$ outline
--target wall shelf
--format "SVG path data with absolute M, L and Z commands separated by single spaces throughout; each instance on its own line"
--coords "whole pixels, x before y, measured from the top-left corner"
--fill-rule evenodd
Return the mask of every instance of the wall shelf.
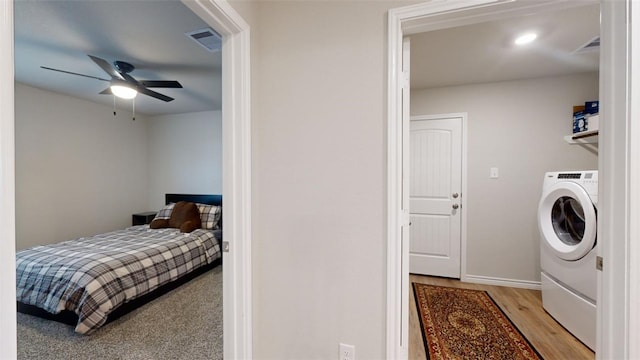
M 598 144 L 598 138 L 599 130 L 589 130 L 565 136 L 564 139 L 570 144 Z

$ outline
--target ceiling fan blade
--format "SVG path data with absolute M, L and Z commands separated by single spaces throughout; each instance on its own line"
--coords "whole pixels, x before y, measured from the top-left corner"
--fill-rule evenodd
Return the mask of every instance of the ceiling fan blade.
M 146 87 L 167 88 L 182 88 L 182 85 L 177 81 L 152 80 L 142 80 L 138 82 Z
M 124 80 L 130 83 L 134 86 L 138 86 L 139 84 L 139 82 L 134 78 L 130 75 L 126 73 L 119 73 L 123 76 Z
M 105 79 L 93 76 L 87 75 L 82 74 L 68 71 L 57 69 L 47 67 L 43 66 L 40 66 L 41 68 L 58 72 L 85 77 L 99 80 L 106 81 L 110 81 L 109 79 Z
M 158 93 L 141 86 L 140 86 L 138 87 L 137 88 L 138 92 L 155 98 L 167 102 L 174 100 L 174 98 Z
M 110 64 L 105 60 L 91 55 L 88 55 L 96 64 L 111 76 L 116 79 L 125 80 L 125 78 Z

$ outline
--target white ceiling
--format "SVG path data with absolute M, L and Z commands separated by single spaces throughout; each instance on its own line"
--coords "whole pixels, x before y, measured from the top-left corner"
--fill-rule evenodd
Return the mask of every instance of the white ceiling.
M 208 26 L 178 0 L 94 1 L 39 0 L 35 1 L 15 0 L 15 80 L 21 83 L 113 106 L 113 96 L 98 94 L 109 85 L 103 81 L 41 69 L 40 65 L 103 78 L 111 78 L 86 55 L 90 54 L 102 58 L 111 63 L 116 60 L 132 63 L 136 68 L 130 75 L 139 80 L 178 80 L 184 88 L 180 89 L 153 88 L 153 90 L 174 98 L 170 103 L 139 94 L 135 100 L 136 113 L 151 115 L 185 113 L 221 109 L 221 52 L 210 53 L 184 34 Z M 131 111 L 131 100 L 117 99 L 117 105 Z
M 136 97 L 136 112 L 151 115 L 183 113 L 221 109 L 221 52 L 211 53 L 183 34 L 208 26 L 178 0 L 95 1 L 57 0 L 16 0 L 15 5 L 15 78 L 19 82 L 113 106 L 113 96 L 97 94 L 106 88 L 107 82 L 40 69 L 40 65 L 103 78 L 107 74 L 85 55 L 90 54 L 109 61 L 120 60 L 132 63 L 136 68 L 130 75 L 139 80 L 179 80 L 184 89 L 153 89 L 176 99 L 168 103 L 142 95 Z M 598 4 L 548 13 L 531 14 L 527 16 L 428 32 L 411 36 L 411 87 L 415 89 L 550 76 L 598 70 L 598 52 L 574 53 L 577 48 L 599 35 L 599 8 Z M 537 30 L 540 35 L 536 42 L 526 47 L 517 48 L 512 45 L 513 36 L 524 30 Z M 119 106 L 129 106 L 128 100 L 118 100 Z
M 531 14 L 526 16 L 428 32 L 411 36 L 411 89 L 419 89 L 466 84 L 512 80 L 560 75 L 599 70 L 599 51 L 575 53 L 577 49 L 599 35 L 600 19 L 599 4 L 576 7 L 560 11 Z M 526 46 L 517 47 L 512 43 L 516 35 L 526 31 L 536 31 L 539 35 L 535 42 Z

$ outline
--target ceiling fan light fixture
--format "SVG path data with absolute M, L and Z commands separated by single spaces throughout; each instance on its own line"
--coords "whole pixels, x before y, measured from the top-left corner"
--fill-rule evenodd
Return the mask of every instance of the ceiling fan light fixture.
M 132 99 L 136 97 L 138 92 L 134 89 L 128 86 L 120 84 L 112 84 L 110 87 L 113 94 L 118 97 L 125 99 Z

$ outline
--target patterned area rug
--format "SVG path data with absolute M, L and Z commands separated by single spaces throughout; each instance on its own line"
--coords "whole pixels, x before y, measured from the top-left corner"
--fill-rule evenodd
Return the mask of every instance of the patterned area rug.
M 428 359 L 543 359 L 497 305 L 486 291 L 472 290 L 413 283 L 415 297 Z

